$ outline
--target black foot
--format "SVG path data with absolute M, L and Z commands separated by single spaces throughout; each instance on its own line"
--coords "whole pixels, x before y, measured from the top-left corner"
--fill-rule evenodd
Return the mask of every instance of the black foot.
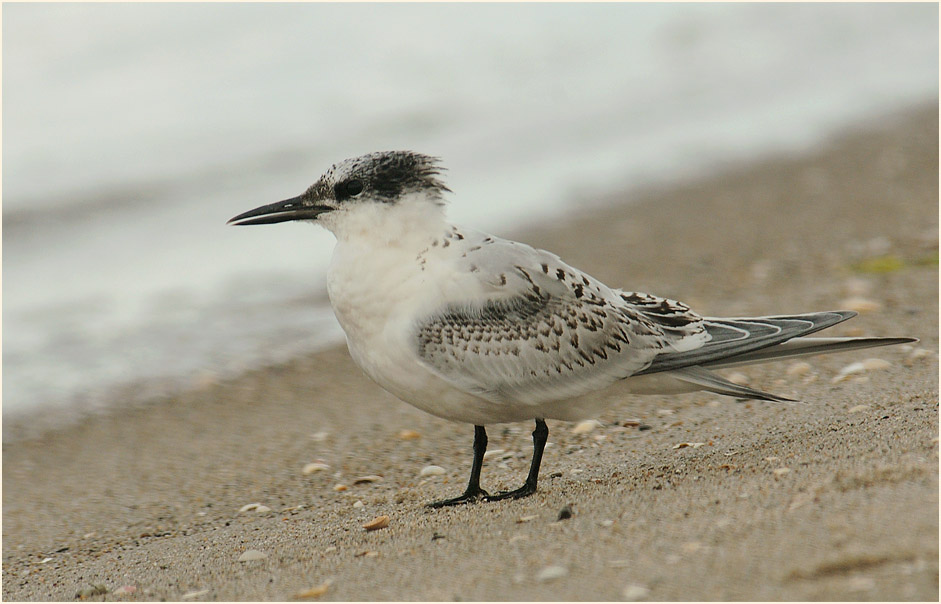
M 433 508 L 437 508 L 474 503 L 482 500 L 489 501 L 491 496 L 481 488 L 474 490 L 469 489 L 459 496 L 454 498 L 436 501 L 426 504 L 426 507 Z
M 508 499 L 518 499 L 530 496 L 536 492 L 536 485 L 533 485 L 527 482 L 521 487 L 515 490 L 502 492 L 492 495 L 485 495 L 484 499 L 488 502 L 497 501 Z
M 474 455 L 473 463 L 470 478 L 465 492 L 461 495 L 455 498 L 437 501 L 425 505 L 430 508 L 438 508 L 477 502 L 488 497 L 488 493 L 480 488 L 480 475 L 483 461 L 483 457 L 487 446 L 487 438 L 484 426 L 477 425 L 475 428 L 475 435 L 473 447 Z

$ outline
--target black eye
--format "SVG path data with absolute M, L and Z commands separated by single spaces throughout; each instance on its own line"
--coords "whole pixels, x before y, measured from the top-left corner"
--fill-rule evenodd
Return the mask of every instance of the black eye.
M 345 182 L 343 186 L 343 190 L 347 196 L 354 197 L 362 193 L 364 189 L 364 185 L 362 181 L 357 179 L 352 179 Z

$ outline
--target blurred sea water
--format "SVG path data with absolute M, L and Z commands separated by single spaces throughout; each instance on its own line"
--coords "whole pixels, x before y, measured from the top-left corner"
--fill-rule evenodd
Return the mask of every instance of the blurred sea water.
M 206 379 L 289 358 L 343 338 L 324 299 L 323 278 L 333 242 L 328 232 L 302 224 L 236 229 L 224 225 L 233 214 L 300 193 L 334 161 L 374 150 L 406 148 L 440 156 L 449 168 L 453 219 L 505 235 L 532 220 L 558 216 L 605 193 L 680 180 L 763 155 L 808 149 L 834 132 L 938 96 L 938 6 L 933 4 L 443 4 L 7 4 L 3 13 L 3 413 L 63 414 L 161 394 Z

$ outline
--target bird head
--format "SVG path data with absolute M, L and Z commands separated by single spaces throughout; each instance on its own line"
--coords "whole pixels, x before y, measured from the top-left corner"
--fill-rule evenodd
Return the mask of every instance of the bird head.
M 407 207 L 415 207 L 426 212 L 429 206 L 441 208 L 444 204 L 443 193 L 450 191 L 439 177 L 442 169 L 437 158 L 409 151 L 387 151 L 372 153 L 340 162 L 328 169 L 318 180 L 299 196 L 259 207 L 234 217 L 227 222 L 234 225 L 257 225 L 299 220 L 316 221 L 335 233 L 345 224 L 358 221 L 381 222 L 383 215 Z

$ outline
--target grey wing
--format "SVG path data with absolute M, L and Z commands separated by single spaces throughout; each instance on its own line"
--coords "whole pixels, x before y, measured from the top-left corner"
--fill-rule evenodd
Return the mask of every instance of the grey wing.
M 606 386 L 642 370 L 663 352 L 689 350 L 702 346 L 707 338 L 700 318 L 678 303 L 662 305 L 663 300 L 650 297 L 648 308 L 639 308 L 627 302 L 624 294 L 563 263 L 557 256 L 522 244 L 487 237 L 479 247 L 472 247 L 462 260 L 461 268 L 478 276 L 482 294 L 462 303 L 452 304 L 418 321 L 415 340 L 418 355 L 429 368 L 456 387 L 490 400 L 535 404 L 574 397 Z
M 665 352 L 657 356 L 650 365 L 638 372 L 638 375 L 674 370 L 694 366 L 728 366 L 736 363 L 736 359 L 748 359 L 756 355 L 756 351 L 770 348 L 796 338 L 803 337 L 854 317 L 856 313 L 851 311 L 829 311 L 794 315 L 745 318 L 705 318 L 702 323 L 710 339 L 704 345 L 693 350 L 678 352 Z

